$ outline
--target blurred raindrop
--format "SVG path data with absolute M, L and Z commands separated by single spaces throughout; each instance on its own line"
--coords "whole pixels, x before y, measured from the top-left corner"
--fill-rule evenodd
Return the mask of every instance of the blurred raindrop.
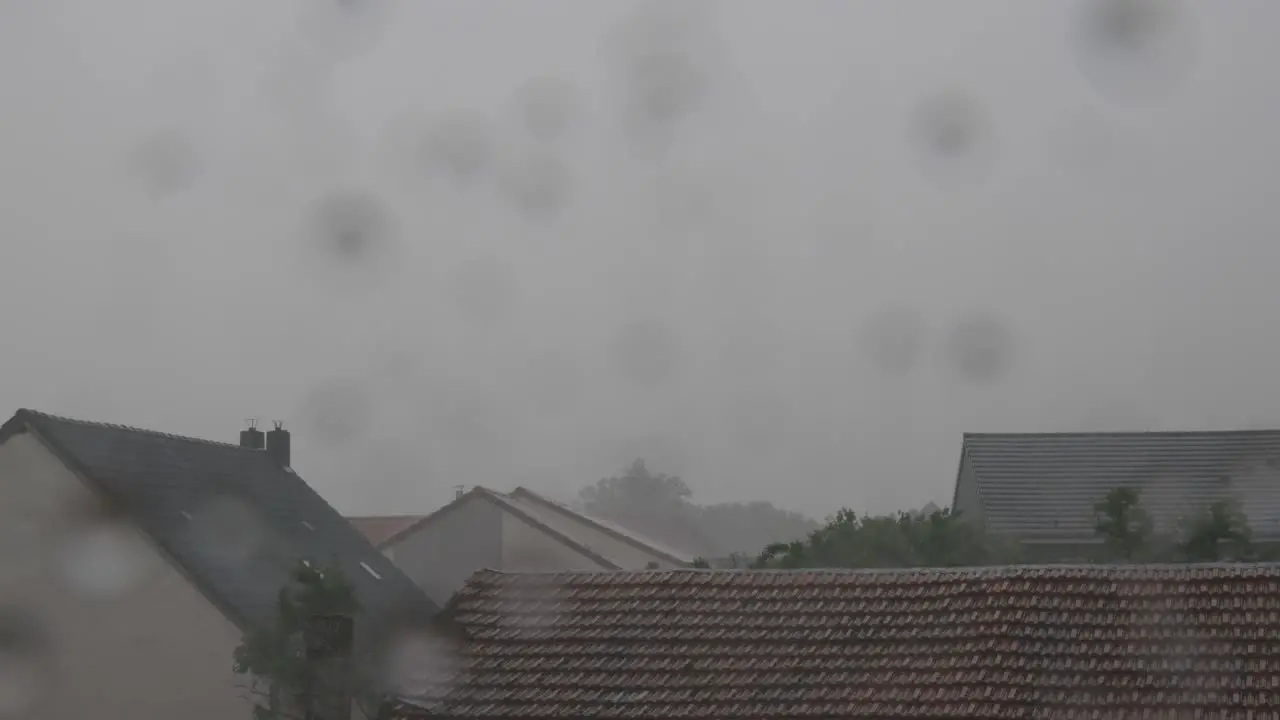
M 70 537 L 63 550 L 61 571 L 64 581 L 76 594 L 97 599 L 113 598 L 125 593 L 141 581 L 150 568 L 150 562 L 154 556 L 135 529 L 122 519 L 100 519 L 87 523 Z
M 648 2 L 624 25 L 620 38 L 621 56 L 619 85 L 622 89 L 625 119 L 632 130 L 643 132 L 668 132 L 697 109 L 705 99 L 710 85 L 707 70 L 694 49 L 700 46 L 692 37 L 692 8 L 682 3 Z
M 514 310 L 517 300 L 517 284 L 514 272 L 508 263 L 493 257 L 482 257 L 467 261 L 452 274 L 451 281 L 453 298 L 463 318 L 469 322 L 481 325 L 490 326 L 507 320 Z
M 664 324 L 648 321 L 640 321 L 624 327 L 614 337 L 609 348 L 609 358 L 615 370 L 635 385 L 653 387 L 670 382 L 678 371 L 681 351 L 679 339 L 673 330 Z
M 888 374 L 903 375 L 913 371 L 923 346 L 925 323 L 920 313 L 906 307 L 890 307 L 873 313 L 867 319 L 862 329 L 861 339 L 868 357 L 878 370 Z
M 505 195 L 526 216 L 532 218 L 546 218 L 559 213 L 567 202 L 570 192 L 570 175 L 567 165 L 558 157 L 548 153 L 535 153 L 526 157 L 511 168 L 504 184 Z
M 1180 0 L 1087 0 L 1080 5 L 1075 44 L 1080 68 L 1087 80 L 1102 94 L 1111 97 L 1139 97 L 1167 92 L 1183 79 L 1191 67 L 1194 53 L 1194 39 L 1186 7 Z
M 170 130 L 152 134 L 133 147 L 129 154 L 129 164 L 132 171 L 140 180 L 148 191 L 156 196 L 182 191 L 190 186 L 197 172 L 197 154 L 190 139 L 180 132 Z
M 388 21 L 387 15 L 395 5 L 375 0 L 309 0 L 302 4 L 304 11 L 299 20 L 299 27 L 309 41 L 314 43 L 319 50 L 340 57 L 349 57 L 369 50 L 377 44 Z
M 314 210 L 313 225 L 314 237 L 323 253 L 327 256 L 345 264 L 356 264 L 369 262 L 387 249 L 391 241 L 392 229 L 389 213 L 380 200 L 373 195 L 353 192 L 335 192 L 322 199 Z
M 358 440 L 369 428 L 373 413 L 373 403 L 366 390 L 358 383 L 349 379 L 334 379 L 311 389 L 303 401 L 302 410 L 308 430 L 324 445 L 342 445 Z
M 518 111 L 523 126 L 535 140 L 542 142 L 554 142 L 566 136 L 573 128 L 577 113 L 576 99 L 572 88 L 564 82 L 551 78 L 540 78 L 525 85 L 518 93 Z
M 254 506 L 237 497 L 226 495 L 214 497 L 192 512 L 189 520 L 193 546 L 212 553 L 218 561 L 230 568 L 239 568 L 250 564 L 264 548 L 268 539 L 266 523 Z
M 965 94 L 950 92 L 928 98 L 918 108 L 914 126 L 914 135 L 922 155 L 926 161 L 934 165 L 955 165 L 962 162 L 973 163 L 980 159 L 987 144 L 988 134 L 988 123 L 977 102 Z
M 408 695 L 420 694 L 431 689 L 440 677 L 452 677 L 457 668 L 457 653 L 446 638 L 430 631 L 418 629 L 407 629 L 393 634 L 381 655 L 385 683 L 390 688 Z
M 483 118 L 471 113 L 456 112 L 439 120 L 428 132 L 421 150 L 421 157 L 428 173 L 444 173 L 460 185 L 472 182 L 489 169 L 495 155 L 492 138 L 488 127 Z
M 51 690 L 53 663 L 48 638 L 34 617 L 11 610 L 0 610 L 0 719 L 41 717 L 38 711 L 40 700 Z
M 948 334 L 946 349 L 949 360 L 962 376 L 973 382 L 985 383 L 997 380 L 1007 373 L 1010 367 L 1014 346 L 1014 337 L 1006 323 L 995 314 L 975 313 L 966 317 L 954 325 Z

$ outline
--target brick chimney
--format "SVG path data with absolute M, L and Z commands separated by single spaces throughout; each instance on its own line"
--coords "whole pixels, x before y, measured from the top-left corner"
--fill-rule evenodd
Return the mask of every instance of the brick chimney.
M 265 437 L 263 432 L 257 429 L 257 419 L 247 419 L 247 429 L 240 431 L 240 446 L 253 449 L 263 449 L 265 446 Z
M 285 467 L 291 467 L 291 437 L 289 431 L 283 430 L 283 421 L 274 421 L 274 428 L 266 433 L 266 450 L 276 462 Z
M 308 720 L 350 720 L 352 713 L 352 677 L 353 618 L 347 615 L 317 615 L 309 618 L 304 630 L 304 641 L 307 661 L 312 665 L 311 686 L 304 694 L 303 701 L 304 717 Z

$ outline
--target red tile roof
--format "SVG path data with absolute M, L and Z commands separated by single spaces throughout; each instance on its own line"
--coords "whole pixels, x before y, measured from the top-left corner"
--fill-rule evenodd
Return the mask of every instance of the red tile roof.
M 1277 717 L 1280 706 L 1280 565 L 1249 565 L 1040 567 L 881 571 L 709 571 L 589 572 L 521 575 L 482 571 L 471 579 L 450 606 L 467 639 L 452 678 L 423 678 L 416 693 L 395 704 L 397 718 L 474 718 L 960 718 Z
M 412 525 L 426 516 L 420 515 L 403 515 L 399 516 L 378 516 L 348 517 L 347 519 L 373 546 L 378 546 L 384 541 Z

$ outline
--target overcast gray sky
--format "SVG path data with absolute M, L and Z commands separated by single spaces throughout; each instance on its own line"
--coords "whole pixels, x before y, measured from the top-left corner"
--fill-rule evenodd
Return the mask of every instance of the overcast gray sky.
M 453 484 L 532 485 L 563 496 L 643 455 L 655 469 L 684 475 L 701 501 L 762 499 L 822 517 L 842 505 L 873 511 L 949 501 L 962 432 L 1259 427 L 1280 425 L 1277 242 L 1280 88 L 1273 80 L 1278 2 L 1159 3 L 1182 11 L 1104 24 L 1086 2 L 748 1 L 656 6 L 612 1 L 0 0 L 0 300 L 5 306 L 0 396 L 6 405 L 232 441 L 247 416 L 284 420 L 295 433 L 295 467 L 344 512 L 426 512 L 450 498 Z

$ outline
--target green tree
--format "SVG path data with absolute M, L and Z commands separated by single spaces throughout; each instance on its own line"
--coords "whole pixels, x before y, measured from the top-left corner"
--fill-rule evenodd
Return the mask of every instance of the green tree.
M 1252 533 L 1245 515 L 1238 503 L 1232 500 L 1220 500 L 1181 521 L 1181 534 L 1178 549 L 1182 559 L 1191 562 L 1211 562 L 1226 558 L 1239 560 L 1251 558 L 1253 553 L 1252 542 Z
M 718 556 L 726 556 L 735 552 L 756 552 L 760 548 L 774 542 L 783 542 L 805 538 L 820 527 L 819 523 L 803 515 L 775 507 L 772 503 L 761 501 L 701 505 L 697 509 L 696 518 L 702 531 L 714 546 Z
M 312 689 L 317 687 L 320 668 L 307 657 L 304 634 L 313 618 L 324 616 L 354 616 L 359 609 L 354 588 L 338 568 L 318 568 L 304 560 L 295 566 L 286 585 L 278 593 L 275 622 L 255 629 L 245 635 L 233 655 L 233 672 L 247 677 L 249 691 L 253 696 L 255 720 L 300 720 Z
M 1150 515 L 1141 507 L 1139 490 L 1127 487 L 1119 487 L 1111 490 L 1094 505 L 1095 517 L 1095 534 L 1102 538 L 1107 559 L 1114 560 L 1132 561 L 1150 559 L 1152 548 L 1152 538 L 1153 524 Z
M 642 459 L 636 459 L 621 475 L 605 478 L 579 491 L 579 498 L 587 512 L 612 521 L 657 540 L 692 553 L 713 554 L 716 550 L 698 524 L 698 508 L 690 502 L 692 491 L 680 477 L 650 471 Z
M 604 478 L 580 491 L 578 496 L 589 512 L 597 512 L 603 514 L 618 513 L 636 509 L 642 510 L 663 511 L 687 502 L 693 493 L 680 477 L 650 472 L 643 459 L 636 459 L 621 475 Z
M 700 505 L 693 502 L 691 489 L 680 477 L 650 471 L 642 459 L 637 459 L 620 475 L 602 479 L 580 491 L 579 498 L 587 512 L 612 521 L 692 554 L 719 561 L 736 553 L 753 553 L 770 542 L 802 539 L 818 528 L 819 524 L 800 514 L 780 509 L 770 503 L 761 501 Z

